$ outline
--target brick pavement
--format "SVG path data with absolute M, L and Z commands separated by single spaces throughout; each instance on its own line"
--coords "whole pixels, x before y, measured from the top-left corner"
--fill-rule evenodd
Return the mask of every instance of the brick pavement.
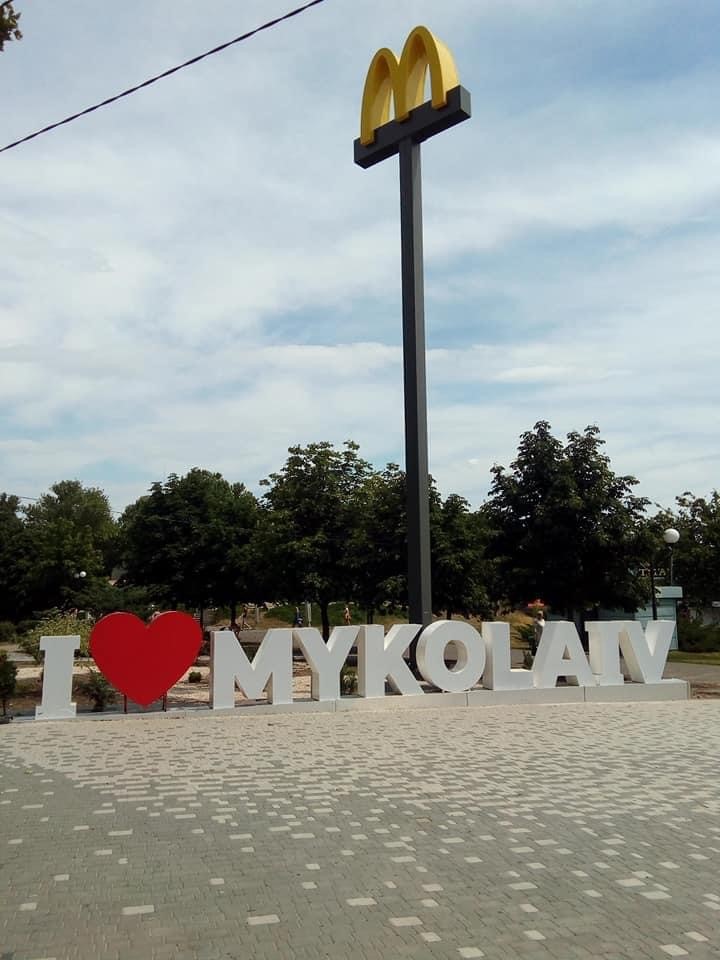
M 461 958 L 570 960 L 720 956 L 720 709 L 716 700 L 295 715 L 161 718 L 16 724 L 0 729 L 0 960 L 219 960 L 223 958 Z

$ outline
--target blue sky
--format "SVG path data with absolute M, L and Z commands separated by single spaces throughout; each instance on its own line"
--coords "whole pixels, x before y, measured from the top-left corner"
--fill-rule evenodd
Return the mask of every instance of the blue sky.
M 473 119 L 426 144 L 423 154 L 431 470 L 444 494 L 459 492 L 477 506 L 487 494 L 492 464 L 512 461 L 520 434 L 545 418 L 558 436 L 597 422 L 616 471 L 639 477 L 639 492 L 667 506 L 686 489 L 705 495 L 718 485 L 720 397 L 720 57 L 720 8 L 716 2 L 547 0 L 396 0 L 328 0 L 315 9 L 116 104 L 1 155 L 0 229 L 0 489 L 35 497 L 56 480 L 74 477 L 104 487 L 118 510 L 143 493 L 151 482 L 199 464 L 258 489 L 258 480 L 282 466 L 289 444 L 353 438 L 373 463 L 403 462 L 397 162 L 392 159 L 365 172 L 351 163 L 365 71 L 378 46 L 400 48 L 410 28 L 423 22 L 452 48 L 462 82 L 473 95 Z M 18 0 L 25 37 L 0 54 L 1 140 L 6 143 L 287 11 L 287 0 L 197 3 L 174 0 L 109 4 Z

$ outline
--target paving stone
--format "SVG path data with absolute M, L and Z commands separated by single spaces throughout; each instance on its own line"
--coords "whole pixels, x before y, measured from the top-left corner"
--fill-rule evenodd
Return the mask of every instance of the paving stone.
M 48 957 L 67 960 L 234 960 L 239 950 L 258 959 L 352 956 L 360 959 L 481 957 L 491 960 L 656 960 L 664 956 L 711 956 L 720 952 L 720 833 L 717 770 L 720 742 L 717 701 L 518 705 L 482 710 L 365 711 L 284 715 L 162 718 L 10 724 L 0 735 L 0 793 L 4 882 L 0 889 L 0 951 L 23 960 Z

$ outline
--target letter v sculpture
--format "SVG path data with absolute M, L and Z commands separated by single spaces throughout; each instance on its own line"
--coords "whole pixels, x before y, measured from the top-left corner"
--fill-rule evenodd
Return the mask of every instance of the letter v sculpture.
M 417 26 L 408 36 L 399 59 L 389 48 L 381 48 L 372 59 L 366 78 L 362 100 L 360 137 L 354 143 L 354 162 L 365 169 L 399 153 L 400 186 L 402 291 L 408 548 L 408 610 L 410 623 L 426 625 L 432 621 L 426 379 L 420 143 L 432 136 L 471 117 L 470 93 L 460 85 L 453 57 L 449 49 L 424 26 Z M 431 100 L 423 103 L 426 72 L 430 75 Z M 411 664 L 415 669 L 417 638 L 411 645 Z M 394 102 L 395 120 L 390 120 L 391 96 Z

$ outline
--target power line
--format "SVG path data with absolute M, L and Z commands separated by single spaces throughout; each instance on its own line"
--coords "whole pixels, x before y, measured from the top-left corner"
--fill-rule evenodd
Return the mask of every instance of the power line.
M 63 119 L 0 148 L 0 152 L 4 152 L 50 131 L 60 126 L 71 122 L 153 84 L 158 81 L 236 44 L 244 41 L 261 32 L 276 26 L 282 22 L 288 20 L 325 1 L 326 0 L 311 0 L 307 3 L 261 25 L 256 28 L 167 70 L 117 94 Z

